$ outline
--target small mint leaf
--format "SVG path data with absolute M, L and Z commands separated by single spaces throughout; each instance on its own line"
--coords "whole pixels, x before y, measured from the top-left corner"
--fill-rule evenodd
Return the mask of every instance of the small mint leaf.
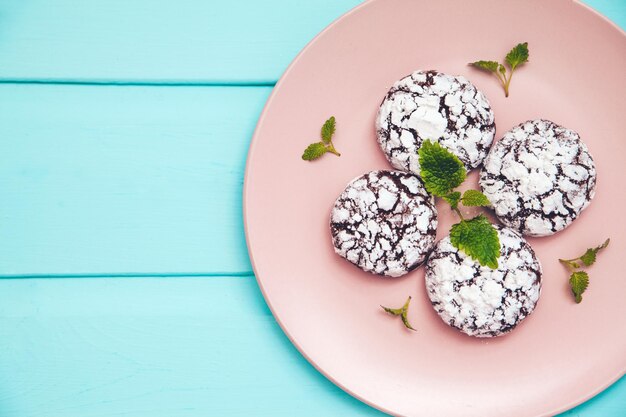
M 506 68 L 501 64 L 499 64 L 498 69 L 498 71 L 503 75 L 501 76 L 505 76 L 506 72 Z
M 395 309 L 386 307 L 381 305 L 381 309 L 382 308 L 388 313 L 393 315 L 398 316 L 402 314 L 403 310 L 404 309 L 400 308 Z
M 571 274 L 569 281 L 572 292 L 575 298 L 576 303 L 580 303 L 582 300 L 582 295 L 588 287 L 589 281 L 589 277 L 586 271 L 576 271 Z
M 314 160 L 320 157 L 325 154 L 328 150 L 323 142 L 316 142 L 318 143 L 313 143 L 308 146 L 303 153 L 302 158 L 303 160 L 310 161 Z
M 482 60 L 474 62 L 473 62 L 469 64 L 477 68 L 485 70 L 491 72 L 496 72 L 498 69 L 499 63 L 495 61 L 488 61 Z
M 468 190 L 463 193 L 462 200 L 463 205 L 470 207 L 481 207 L 490 206 L 490 203 L 487 197 L 481 192 L 477 190 Z
M 528 47 L 528 43 L 526 41 L 525 43 L 521 43 L 517 45 L 507 54 L 505 59 L 511 68 L 511 71 L 515 70 L 518 66 L 528 61 L 529 55 Z
M 580 258 L 580 259 L 583 263 L 586 266 L 590 266 L 594 264 L 596 260 L 597 256 L 597 252 L 594 247 L 594 249 L 587 249 L 587 250 Z
M 450 233 L 450 239 L 453 246 L 462 251 L 482 265 L 495 269 L 498 267 L 498 259 L 500 255 L 500 245 L 498 232 L 485 216 L 481 214 L 469 220 L 464 220 L 452 226 Z
M 331 116 L 323 125 L 321 129 L 321 136 L 322 140 L 325 144 L 329 144 L 331 141 L 333 135 L 334 135 L 336 128 L 336 124 L 335 117 Z
M 585 266 L 590 266 L 594 264 L 596 260 L 598 252 L 607 247 L 610 243 L 610 239 L 607 239 L 604 243 L 594 248 L 590 248 L 579 258 Z
M 410 323 L 408 319 L 407 312 L 409 311 L 405 311 L 402 315 L 401 313 L 401 319 L 405 327 L 413 331 L 417 331 L 416 330 Z
M 465 180 L 466 174 L 465 168 L 459 158 L 436 142 L 434 143 L 429 140 L 425 140 L 418 151 L 420 168 L 420 175 L 428 192 L 436 196 L 441 197 L 445 196 L 458 186 Z
M 444 200 L 449 203 L 452 209 L 454 209 L 458 207 L 459 202 L 461 198 L 461 193 L 457 191 L 455 191 L 443 196 Z

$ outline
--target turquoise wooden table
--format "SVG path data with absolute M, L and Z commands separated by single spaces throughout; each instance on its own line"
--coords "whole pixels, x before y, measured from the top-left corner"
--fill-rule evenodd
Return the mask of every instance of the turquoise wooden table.
M 0 277 L 0 417 L 181 416 L 350 416 L 383 415 L 341 391 L 312 368 L 288 341 L 267 309 L 254 278 L 246 250 L 242 223 L 241 196 L 246 151 L 258 116 L 279 75 L 304 44 L 335 18 L 357 4 L 359 0 L 179 1 L 117 0 L 0 0 Z M 626 377 L 599 395 L 563 415 L 593 417 L 626 416 Z M 622 26 L 626 27 L 625 0 L 585 0 Z

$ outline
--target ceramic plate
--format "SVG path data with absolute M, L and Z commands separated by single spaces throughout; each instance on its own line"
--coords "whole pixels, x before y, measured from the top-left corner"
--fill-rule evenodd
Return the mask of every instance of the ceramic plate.
M 347 392 L 381 410 L 402 416 L 547 416 L 570 408 L 596 394 L 623 375 L 626 369 L 626 280 L 624 276 L 626 245 L 626 194 L 623 189 L 626 178 L 626 35 L 591 9 L 572 0 L 475 1 L 372 0 L 343 16 L 314 39 L 292 63 L 276 87 L 260 119 L 249 151 L 244 192 L 244 208 L 248 245 L 257 279 L 274 316 L 301 353 L 321 372 Z M 542 296 L 534 313 L 509 335 L 486 340 L 467 337 L 444 324 L 433 310 L 425 292 L 423 267 L 399 279 L 380 278 L 361 271 L 333 253 L 329 229 L 329 211 L 335 199 L 350 180 L 366 171 L 391 168 L 375 142 L 374 117 L 382 98 L 393 82 L 417 69 L 433 69 L 466 76 L 489 97 L 496 116 L 497 138 L 518 123 L 535 118 L 547 118 L 579 132 L 595 159 L 598 175 L 597 194 L 591 205 L 569 228 L 551 237 L 529 239 L 544 268 Z M 567 286 L 568 274 L 556 259 L 575 256 L 610 236 L 612 244 L 589 271 L 592 280 L 581 304 L 575 304 Z M 528 41 L 531 61 L 516 72 L 508 99 L 496 79 L 466 65 L 476 59 L 502 59 L 514 44 Z M 315 162 L 301 161 L 302 150 L 318 137 L 321 124 L 332 114 L 338 121 L 334 143 L 343 156 L 327 155 Z M 409 317 L 418 332 L 408 332 L 399 321 L 385 314 L 378 305 L 401 306 L 408 295 L 413 296 Z M 455 219 L 445 205 L 439 202 L 440 223 L 438 238 L 443 237 Z M 465 186 L 476 186 L 477 172 L 473 172 Z

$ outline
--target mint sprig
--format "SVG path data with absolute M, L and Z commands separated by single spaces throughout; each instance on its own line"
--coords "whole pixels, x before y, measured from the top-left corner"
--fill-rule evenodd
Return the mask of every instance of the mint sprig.
M 450 237 L 452 245 L 483 265 L 494 269 L 498 267 L 498 259 L 500 255 L 500 244 L 497 231 L 485 216 L 481 214 L 471 219 L 465 219 L 458 207 L 460 202 L 465 206 L 490 206 L 489 200 L 483 193 L 477 190 L 468 190 L 462 193 L 453 189 L 462 184 L 466 176 L 466 171 L 462 162 L 453 154 L 438 143 L 425 140 L 418 151 L 421 177 L 427 190 L 432 194 L 443 199 L 450 204 L 451 208 L 461 218 L 460 222 L 452 226 L 450 233 Z
M 411 300 L 411 296 L 410 295 L 404 305 L 400 308 L 395 309 L 386 307 L 381 305 L 381 308 L 388 313 L 395 316 L 400 316 L 403 323 L 406 328 L 416 332 L 416 329 L 412 327 L 408 320 L 408 315 L 407 317 L 408 312 L 409 304 Z
M 321 141 L 312 143 L 304 150 L 302 157 L 303 160 L 311 161 L 319 158 L 326 153 L 331 153 L 340 157 L 340 153 L 336 151 L 332 139 L 336 129 L 336 124 L 335 117 L 331 116 L 323 125 L 320 133 Z
M 596 262 L 598 253 L 607 247 L 610 243 L 610 239 L 606 239 L 601 245 L 587 249 L 584 254 L 576 258 L 568 259 L 559 259 L 559 261 L 571 271 L 569 282 L 571 289 L 577 304 L 582 301 L 582 296 L 589 284 L 589 276 L 587 272 L 580 269 L 591 266 Z
M 527 42 L 516 45 L 505 57 L 505 63 L 509 65 L 510 71 L 507 77 L 507 70 L 504 65 L 495 61 L 488 61 L 482 60 L 473 62 L 468 64 L 482 70 L 492 73 L 496 76 L 503 86 L 506 98 L 509 96 L 509 89 L 511 80 L 514 72 L 517 67 L 527 62 L 529 57 L 528 44 Z

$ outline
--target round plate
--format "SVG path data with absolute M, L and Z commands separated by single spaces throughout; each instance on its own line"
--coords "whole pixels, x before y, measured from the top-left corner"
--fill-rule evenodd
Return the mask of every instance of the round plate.
M 555 414 L 589 398 L 623 375 L 626 368 L 626 315 L 624 267 L 626 216 L 620 214 L 626 204 L 623 188 L 626 175 L 626 76 L 626 35 L 591 9 L 571 0 L 507 2 L 496 0 L 455 1 L 373 0 L 344 15 L 315 38 L 293 62 L 276 87 L 260 119 L 249 151 L 244 192 L 245 223 L 249 250 L 260 287 L 277 321 L 302 354 L 322 373 L 352 395 L 387 413 L 408 416 L 534 416 Z M 423 267 L 399 279 L 382 278 L 363 272 L 333 253 L 328 218 L 332 203 L 351 179 L 373 169 L 390 169 L 375 140 L 374 117 L 381 99 L 394 81 L 417 69 L 433 69 L 466 76 L 490 98 L 496 117 L 497 138 L 518 123 L 535 118 L 547 118 L 579 132 L 595 159 L 598 175 L 597 195 L 588 209 L 568 229 L 548 238 L 529 239 L 544 268 L 542 296 L 535 312 L 508 336 L 486 340 L 467 337 L 444 324 L 433 310 L 425 292 Z M 568 288 L 568 274 L 556 259 L 577 256 L 588 247 L 603 242 L 608 236 L 614 239 L 589 270 L 591 283 L 581 304 L 575 304 Z M 528 41 L 531 61 L 516 71 L 508 99 L 495 78 L 466 65 L 477 59 L 502 59 L 513 45 Z M 313 163 L 300 160 L 306 145 L 319 139 L 320 126 L 331 114 L 337 117 L 337 131 L 334 142 L 342 157 L 328 154 Z M 384 313 L 378 305 L 401 306 L 409 294 L 413 297 L 408 315 L 417 332 L 407 331 L 399 320 Z M 444 236 L 455 218 L 439 200 L 440 225 L 438 238 Z M 474 171 L 465 186 L 476 186 L 477 175 Z

